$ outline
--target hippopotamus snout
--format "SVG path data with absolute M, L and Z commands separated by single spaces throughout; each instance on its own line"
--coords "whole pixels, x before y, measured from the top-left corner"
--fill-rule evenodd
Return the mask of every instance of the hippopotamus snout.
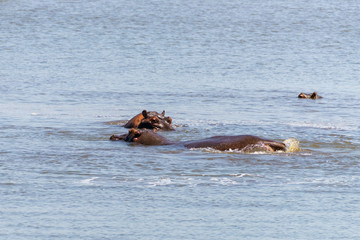
M 139 137 L 141 136 L 141 132 L 137 131 L 139 130 L 134 129 L 130 129 L 128 134 L 127 135 L 124 139 L 124 141 L 131 142 L 136 142 Z

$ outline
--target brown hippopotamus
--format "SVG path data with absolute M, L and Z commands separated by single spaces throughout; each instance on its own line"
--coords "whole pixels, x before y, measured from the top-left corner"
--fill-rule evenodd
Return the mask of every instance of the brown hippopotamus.
M 298 98 L 314 99 L 318 99 L 323 97 L 321 96 L 320 96 L 316 93 L 318 92 L 314 92 L 310 94 L 302 93 L 301 92 L 298 96 Z
M 139 114 L 138 114 L 128 121 L 124 126 L 126 128 L 139 128 L 156 129 L 169 130 L 173 130 L 175 129 L 171 126 L 172 121 L 171 117 L 166 117 L 165 115 L 165 111 L 163 111 L 160 115 L 158 112 L 152 111 L 148 111 L 144 110 Z
M 157 131 L 145 130 L 130 129 L 128 134 L 120 135 L 114 135 L 109 138 L 114 141 L 123 140 L 129 142 L 134 142 L 145 145 L 181 145 L 187 148 L 211 148 L 217 150 L 223 151 L 228 150 L 238 150 L 243 152 L 260 151 L 273 152 L 279 150 L 289 152 L 290 147 L 292 151 L 298 151 L 299 149 L 297 140 L 289 139 L 283 142 L 277 142 L 272 140 L 262 139 L 262 138 L 250 135 L 224 136 L 216 136 L 199 140 L 179 142 L 172 142 L 160 135 L 155 132 Z M 295 143 L 298 146 L 294 146 Z
M 119 135 L 111 135 L 110 140 L 116 141 L 123 140 L 129 142 L 134 142 L 145 145 L 167 145 L 174 144 L 164 137 L 156 133 L 156 130 L 143 129 L 141 130 L 133 128 L 132 127 L 127 134 Z

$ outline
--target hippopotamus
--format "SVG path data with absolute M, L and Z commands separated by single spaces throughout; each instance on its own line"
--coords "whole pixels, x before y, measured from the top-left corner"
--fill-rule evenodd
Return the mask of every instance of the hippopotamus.
M 143 110 L 143 111 L 135 116 L 126 123 L 123 127 L 128 128 L 139 128 L 154 129 L 169 130 L 173 130 L 175 129 L 171 126 L 172 121 L 171 117 L 166 117 L 165 115 L 165 111 L 164 111 L 160 114 L 157 112 L 153 111 L 149 111 Z
M 283 142 L 279 142 L 271 140 L 263 139 L 259 137 L 250 135 L 222 136 L 215 136 L 199 140 L 176 142 L 169 141 L 168 139 L 160 135 L 155 131 L 144 129 L 145 130 L 130 129 L 128 134 L 120 135 L 114 135 L 110 137 L 110 140 L 116 141 L 123 140 L 127 142 L 133 142 L 145 145 L 179 145 L 183 146 L 187 148 L 211 148 L 217 150 L 223 151 L 230 150 L 238 150 L 244 152 L 264 151 L 269 152 L 281 151 L 288 152 L 298 151 L 299 149 L 298 141 L 296 139 L 290 138 Z
M 314 99 L 318 99 L 323 97 L 321 96 L 320 96 L 316 93 L 318 92 L 314 92 L 309 94 L 304 93 L 300 93 L 298 96 L 298 98 Z

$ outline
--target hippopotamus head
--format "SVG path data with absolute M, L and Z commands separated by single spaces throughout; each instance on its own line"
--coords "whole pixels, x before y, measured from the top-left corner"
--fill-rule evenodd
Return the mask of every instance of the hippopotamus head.
M 133 129 L 130 129 L 128 134 L 124 139 L 124 141 L 130 142 L 134 142 L 146 145 L 165 145 L 170 144 L 168 140 L 164 137 L 160 135 L 156 134 L 156 129 L 155 131 L 146 129 L 140 130 L 132 128 Z
M 160 115 L 158 112 L 152 111 L 148 111 L 144 110 L 139 114 L 134 117 L 125 124 L 124 127 L 129 128 L 139 128 L 154 129 L 169 130 L 173 130 L 175 129 L 171 126 L 172 121 L 171 117 L 166 117 L 165 115 L 165 111 L 163 111 Z
M 171 117 L 166 117 L 165 115 L 165 111 L 164 111 L 160 114 L 159 114 L 156 112 L 147 112 L 145 109 L 142 113 L 142 114 L 144 117 L 138 126 L 138 128 L 155 129 L 170 130 L 174 130 L 172 126 L 171 125 L 172 121 Z
M 298 98 L 314 99 L 316 99 L 323 98 L 316 93 L 318 92 L 314 92 L 310 94 L 302 93 L 301 92 L 298 96 Z

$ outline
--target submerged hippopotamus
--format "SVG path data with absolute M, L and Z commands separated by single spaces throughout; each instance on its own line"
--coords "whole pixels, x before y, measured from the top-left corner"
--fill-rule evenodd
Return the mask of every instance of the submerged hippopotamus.
M 292 138 L 288 139 L 283 142 L 277 142 L 272 140 L 262 139 L 262 138 L 250 135 L 224 136 L 216 136 L 199 140 L 179 142 L 173 142 L 151 130 L 144 130 L 130 129 L 128 134 L 120 135 L 111 135 L 110 140 L 116 141 L 123 140 L 129 142 L 134 142 L 145 145 L 179 145 L 183 146 L 187 148 L 211 148 L 217 150 L 223 151 L 230 150 L 238 150 L 244 152 L 264 151 L 269 152 L 282 151 L 287 152 L 291 151 L 291 152 L 299 150 L 299 144 L 297 140 Z
M 169 130 L 173 130 L 175 129 L 171 126 L 172 121 L 171 117 L 166 117 L 165 115 L 165 111 L 164 111 L 160 114 L 157 112 L 153 111 L 149 111 L 143 110 L 141 113 L 135 116 L 127 122 L 124 126 L 126 128 L 137 128 L 156 129 Z
M 310 94 L 302 93 L 301 92 L 298 96 L 298 98 L 314 99 L 318 99 L 323 97 L 321 96 L 320 96 L 316 93 L 318 92 L 314 92 Z

